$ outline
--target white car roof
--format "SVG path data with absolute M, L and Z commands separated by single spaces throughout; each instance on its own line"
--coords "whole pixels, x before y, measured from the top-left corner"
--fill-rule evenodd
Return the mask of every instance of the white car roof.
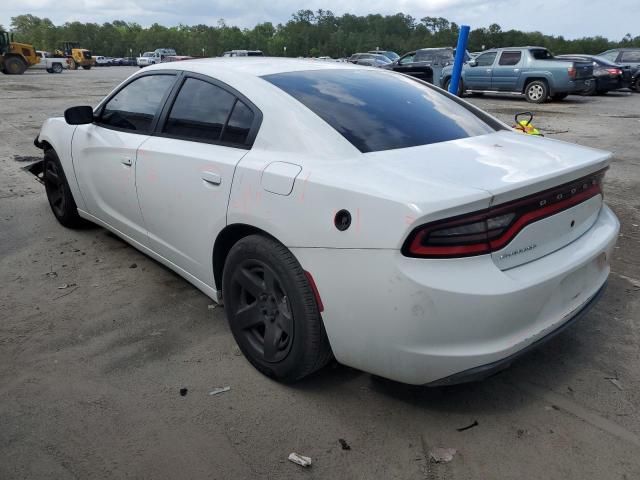
M 192 60 L 181 62 L 174 62 L 169 65 L 163 64 L 160 68 L 168 69 L 185 70 L 210 76 L 217 77 L 222 69 L 227 72 L 258 77 L 271 74 L 288 72 L 329 69 L 363 68 L 347 63 L 318 62 L 314 60 L 259 56 L 257 57 L 222 57 Z

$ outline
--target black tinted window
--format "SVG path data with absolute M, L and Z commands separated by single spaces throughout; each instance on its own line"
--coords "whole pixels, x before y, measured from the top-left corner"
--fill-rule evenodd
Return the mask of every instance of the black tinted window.
M 640 62 L 640 50 L 638 51 L 626 51 L 622 53 L 622 57 L 621 61 L 626 62 Z
M 492 66 L 495 59 L 497 53 L 495 52 L 490 52 L 488 53 L 482 54 L 477 57 L 476 60 L 478 66 Z
M 506 66 L 510 66 L 518 64 L 521 58 L 521 51 L 511 52 L 506 51 L 501 54 L 499 61 L 499 65 Z
M 362 152 L 367 152 L 409 147 L 447 141 L 489 133 L 495 130 L 469 110 L 443 94 L 415 80 L 390 73 L 368 70 L 331 69 L 308 72 L 292 72 L 270 75 L 263 77 L 295 98 L 323 119 Z
M 121 90 L 106 104 L 101 116 L 100 123 L 115 127 L 143 133 L 150 131 L 153 120 L 160 108 L 162 100 L 176 78 L 172 75 L 150 75 L 136 79 Z
M 544 49 L 531 49 L 530 52 L 534 59 L 543 60 L 548 59 L 552 59 L 553 55 L 548 50 Z
M 247 140 L 254 119 L 254 115 L 251 109 L 239 100 L 236 103 L 227 125 L 222 136 L 222 141 L 239 144 L 245 144 Z
M 219 139 L 235 100 L 234 96 L 221 88 L 209 83 L 196 79 L 188 78 L 183 85 L 174 103 L 163 131 L 168 134 L 195 140 L 215 141 Z

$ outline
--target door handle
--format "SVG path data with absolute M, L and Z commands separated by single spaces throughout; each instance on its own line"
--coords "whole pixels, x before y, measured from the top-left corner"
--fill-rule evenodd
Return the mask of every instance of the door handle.
M 489 73 L 491 72 L 491 69 L 486 69 L 486 72 Z
M 518 68 L 514 68 L 513 71 L 517 73 L 517 71 L 518 73 L 520 69 Z
M 128 166 L 132 166 L 132 161 L 130 157 L 124 157 L 121 161 L 122 164 Z
M 208 171 L 204 171 L 201 178 L 208 183 L 209 183 L 213 185 L 220 185 L 222 181 L 221 177 L 219 174 L 212 172 Z

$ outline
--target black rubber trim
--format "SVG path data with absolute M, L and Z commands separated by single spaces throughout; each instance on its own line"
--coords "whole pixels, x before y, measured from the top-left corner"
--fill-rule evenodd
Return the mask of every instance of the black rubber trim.
M 35 147 L 39 149 L 44 150 L 44 144 L 39 141 L 39 135 L 35 137 L 34 142 Z
M 480 381 L 494 375 L 507 368 L 516 360 L 536 349 L 571 326 L 586 314 L 600 298 L 607 286 L 607 281 L 603 285 L 581 309 L 559 327 L 521 350 L 503 359 L 491 363 L 476 367 L 430 382 L 425 386 L 432 387 L 449 386 L 464 383 Z

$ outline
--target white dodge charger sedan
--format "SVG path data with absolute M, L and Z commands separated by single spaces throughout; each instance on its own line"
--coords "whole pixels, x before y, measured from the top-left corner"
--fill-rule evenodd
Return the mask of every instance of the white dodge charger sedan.
M 296 381 L 322 367 L 331 359 L 380 376 L 412 384 L 444 385 L 482 378 L 509 365 L 516 358 L 578 319 L 597 299 L 609 275 L 609 261 L 620 227 L 617 218 L 603 202 L 602 181 L 612 155 L 603 151 L 518 133 L 474 106 L 435 87 L 397 73 L 347 64 L 271 58 L 200 59 L 153 66 L 128 78 L 95 107 L 75 107 L 45 122 L 35 143 L 44 150 L 44 181 L 52 211 L 63 226 L 74 227 L 87 220 L 110 230 L 140 250 L 177 272 L 215 301 L 224 303 L 230 328 L 243 354 L 258 370 L 281 381 Z

